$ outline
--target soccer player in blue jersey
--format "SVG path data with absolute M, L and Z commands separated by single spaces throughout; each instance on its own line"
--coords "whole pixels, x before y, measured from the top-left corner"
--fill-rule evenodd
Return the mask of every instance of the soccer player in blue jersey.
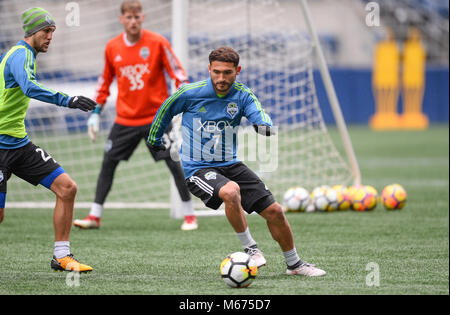
M 87 272 L 91 271 L 92 267 L 78 262 L 71 253 L 69 239 L 73 214 L 77 185 L 57 162 L 41 148 L 32 143 L 28 137 L 25 127 L 25 118 L 29 103 L 31 98 L 65 107 L 76 108 L 86 111 L 93 110 L 96 105 L 94 101 L 83 96 L 77 96 L 71 97 L 65 94 L 45 87 L 36 81 L 36 57 L 39 52 L 47 52 L 54 32 L 56 28 L 54 20 L 48 11 L 41 8 L 30 8 L 22 14 L 23 27 L 25 32 L 24 40 L 20 41 L 8 51 L 0 56 L 0 223 L 3 221 L 7 189 L 7 182 L 9 178 L 13 174 L 34 185 L 40 184 L 53 192 L 56 196 L 56 202 L 53 219 L 55 233 L 54 254 L 51 264 L 52 269 L 62 271 L 72 271 Z
M 250 233 L 244 211 L 248 213 L 256 212 L 266 220 L 271 235 L 278 243 L 284 255 L 287 266 L 286 274 L 290 275 L 323 276 L 326 272 L 300 259 L 297 253 L 292 232 L 281 206 L 276 202 L 271 192 L 256 174 L 236 158 L 236 133 L 242 117 L 246 117 L 258 133 L 268 136 L 274 135 L 274 129 L 270 117 L 266 114 L 257 98 L 248 87 L 236 81 L 236 76 L 240 74 L 239 55 L 231 47 L 221 47 L 212 51 L 209 56 L 209 79 L 183 86 L 165 101 L 159 109 L 150 129 L 148 141 L 155 150 L 166 150 L 161 140 L 165 130 L 175 115 L 182 113 L 182 132 L 183 142 L 180 152 L 186 181 L 190 191 L 212 209 L 217 209 L 223 201 L 227 218 L 237 235 L 245 251 L 253 257 L 259 267 L 266 264 L 266 260 Z

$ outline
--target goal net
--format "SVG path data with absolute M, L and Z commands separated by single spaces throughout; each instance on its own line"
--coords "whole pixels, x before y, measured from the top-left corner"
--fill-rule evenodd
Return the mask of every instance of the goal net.
M 351 184 L 354 178 L 345 155 L 335 148 L 341 146 L 338 136 L 332 139 L 322 116 L 316 93 L 313 72 L 316 66 L 312 45 L 302 18 L 302 13 L 298 1 L 282 0 L 189 0 L 187 41 L 188 60 L 185 64 L 191 83 L 208 78 L 208 56 L 211 50 L 224 45 L 233 47 L 241 56 L 242 71 L 237 79 L 252 89 L 278 129 L 277 137 L 255 136 L 253 129 L 245 128 L 241 129 L 239 156 L 262 177 L 269 188 L 279 200 L 285 190 L 292 186 L 302 186 L 310 190 L 319 185 Z M 82 0 L 67 3 L 53 0 L 31 1 L 0 0 L 0 52 L 5 51 L 23 37 L 20 20 L 21 12 L 30 6 L 46 7 L 55 17 L 57 28 L 48 53 L 39 55 L 37 59 L 38 80 L 44 85 L 71 95 L 94 96 L 97 78 L 104 66 L 103 54 L 106 42 L 124 30 L 118 20 L 120 1 Z M 107 136 L 115 117 L 116 85 L 110 87 L 111 94 L 101 116 L 101 135 L 94 144 L 88 139 L 86 123 L 89 114 L 76 110 L 62 108 L 32 100 L 26 118 L 26 126 L 30 139 L 57 160 L 78 184 L 77 207 L 88 207 L 93 200 Z M 170 173 L 163 162 L 155 163 L 142 142 L 129 160 L 120 162 L 105 207 L 170 207 Z M 8 182 L 7 206 L 53 206 L 54 195 L 41 187 L 34 187 L 14 176 Z M 146 18 L 143 27 L 157 32 L 171 39 L 172 1 L 162 0 L 142 1 Z

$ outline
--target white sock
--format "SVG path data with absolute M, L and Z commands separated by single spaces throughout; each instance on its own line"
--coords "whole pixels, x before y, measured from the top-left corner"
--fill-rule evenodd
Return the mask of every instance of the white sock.
M 296 264 L 296 263 L 300 261 L 300 259 L 298 255 L 295 246 L 293 249 L 285 252 L 283 252 L 284 258 L 285 256 L 286 263 L 288 266 L 292 266 Z
M 193 205 L 192 199 L 188 201 L 182 201 L 182 207 L 184 215 L 185 216 L 195 216 L 195 211 Z
M 255 240 L 252 237 L 249 231 L 249 230 L 248 226 L 247 228 L 244 232 L 238 233 L 236 233 L 237 236 L 241 242 L 243 247 L 246 248 L 256 244 Z
M 58 241 L 54 242 L 54 256 L 59 259 L 67 256 L 70 254 L 70 242 L 68 241 Z
M 103 205 L 96 203 L 92 203 L 90 213 L 90 215 L 100 218 L 102 216 L 103 206 Z

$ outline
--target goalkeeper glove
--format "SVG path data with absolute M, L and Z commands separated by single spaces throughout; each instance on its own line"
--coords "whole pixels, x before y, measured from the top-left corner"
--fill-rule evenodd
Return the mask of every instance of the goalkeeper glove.
M 88 135 L 92 142 L 95 142 L 98 133 L 100 128 L 100 118 L 101 106 L 97 104 L 94 110 L 89 118 L 87 122 L 88 130 Z
M 262 135 L 268 136 L 275 135 L 276 133 L 274 129 L 275 128 L 269 127 L 271 126 L 261 125 L 253 125 L 254 128 L 256 132 Z
M 71 108 L 77 108 L 81 110 L 86 112 L 94 109 L 96 105 L 96 102 L 86 97 L 82 96 L 75 96 L 70 98 L 68 107 Z

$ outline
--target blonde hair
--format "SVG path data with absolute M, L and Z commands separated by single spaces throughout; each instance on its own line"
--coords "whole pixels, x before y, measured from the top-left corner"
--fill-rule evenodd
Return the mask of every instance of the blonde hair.
M 121 7 L 121 13 L 123 14 L 128 11 L 135 12 L 142 12 L 142 6 L 139 0 L 126 0 L 122 2 Z

